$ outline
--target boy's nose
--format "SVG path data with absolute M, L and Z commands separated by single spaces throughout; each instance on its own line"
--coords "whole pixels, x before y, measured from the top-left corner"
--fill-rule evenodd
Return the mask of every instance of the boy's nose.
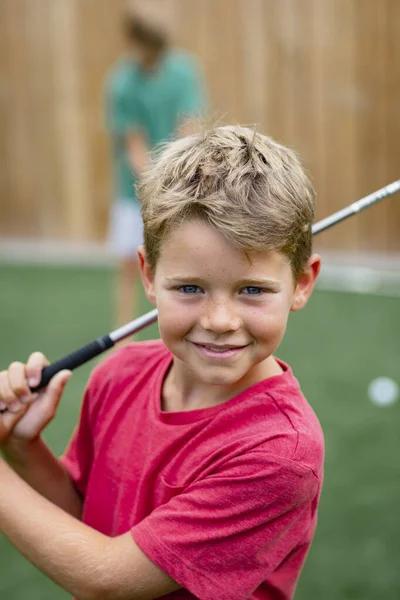
M 203 329 L 215 332 L 216 333 L 225 333 L 229 331 L 237 331 L 241 325 L 241 320 L 230 303 L 224 302 L 209 302 L 207 307 L 201 318 L 201 325 Z

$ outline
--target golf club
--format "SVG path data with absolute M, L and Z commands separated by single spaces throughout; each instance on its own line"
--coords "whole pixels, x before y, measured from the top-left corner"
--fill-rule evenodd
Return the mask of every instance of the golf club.
M 110 348 L 118 342 L 131 335 L 138 332 L 153 323 L 157 321 L 157 308 L 147 313 L 117 329 L 85 345 L 68 355 L 56 361 L 43 369 L 41 380 L 38 386 L 31 390 L 36 391 L 46 386 L 54 375 L 58 372 L 64 369 L 72 370 L 76 368 Z M 400 191 L 400 179 L 399 179 L 372 193 L 318 222 L 313 225 L 312 230 L 313 235 L 320 233 L 351 216 L 380 201 Z

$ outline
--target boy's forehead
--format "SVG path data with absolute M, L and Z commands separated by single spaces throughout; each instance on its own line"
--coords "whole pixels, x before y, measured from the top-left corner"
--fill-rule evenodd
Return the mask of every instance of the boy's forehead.
M 289 266 L 288 258 L 279 251 L 246 251 L 233 245 L 225 236 L 209 225 L 201 221 L 191 221 L 182 224 L 171 232 L 162 245 L 159 261 L 166 270 L 179 272 L 186 275 L 197 273 L 207 274 L 216 271 L 227 275 L 250 276 L 268 276 L 268 272 L 274 272 L 277 276 Z

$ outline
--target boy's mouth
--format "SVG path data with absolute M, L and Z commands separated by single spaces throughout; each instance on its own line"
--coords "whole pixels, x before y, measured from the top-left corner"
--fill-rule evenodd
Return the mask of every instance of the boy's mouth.
M 201 354 L 210 358 L 222 359 L 226 359 L 235 357 L 239 355 L 248 345 L 224 345 L 206 344 L 194 342 L 191 342 Z

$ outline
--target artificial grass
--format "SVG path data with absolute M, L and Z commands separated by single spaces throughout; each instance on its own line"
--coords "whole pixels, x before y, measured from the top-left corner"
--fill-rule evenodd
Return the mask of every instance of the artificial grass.
M 326 438 L 326 473 L 316 536 L 296 593 L 296 600 L 378 600 L 395 600 L 400 597 L 399 541 L 400 525 L 397 512 L 400 501 L 400 404 L 382 408 L 372 405 L 367 397 L 367 386 L 373 378 L 384 375 L 399 381 L 400 346 L 398 340 L 400 299 L 316 291 L 304 311 L 290 316 L 287 334 L 277 355 L 291 364 L 304 392 L 320 419 Z M 1 265 L 0 270 L 0 368 L 4 368 L 13 360 L 25 361 L 32 350 L 43 350 L 51 361 L 112 329 L 112 271 L 106 268 L 28 267 Z M 70 597 L 22 558 L 4 538 L 0 538 L 0 598 L 7 600 L 60 600 Z M 62 452 L 77 420 L 83 388 L 94 362 L 75 371 L 68 385 L 56 419 L 48 427 L 45 437 L 56 453 Z M 153 326 L 137 334 L 140 339 L 158 336 L 157 327 Z M 142 298 L 142 313 L 153 308 Z

